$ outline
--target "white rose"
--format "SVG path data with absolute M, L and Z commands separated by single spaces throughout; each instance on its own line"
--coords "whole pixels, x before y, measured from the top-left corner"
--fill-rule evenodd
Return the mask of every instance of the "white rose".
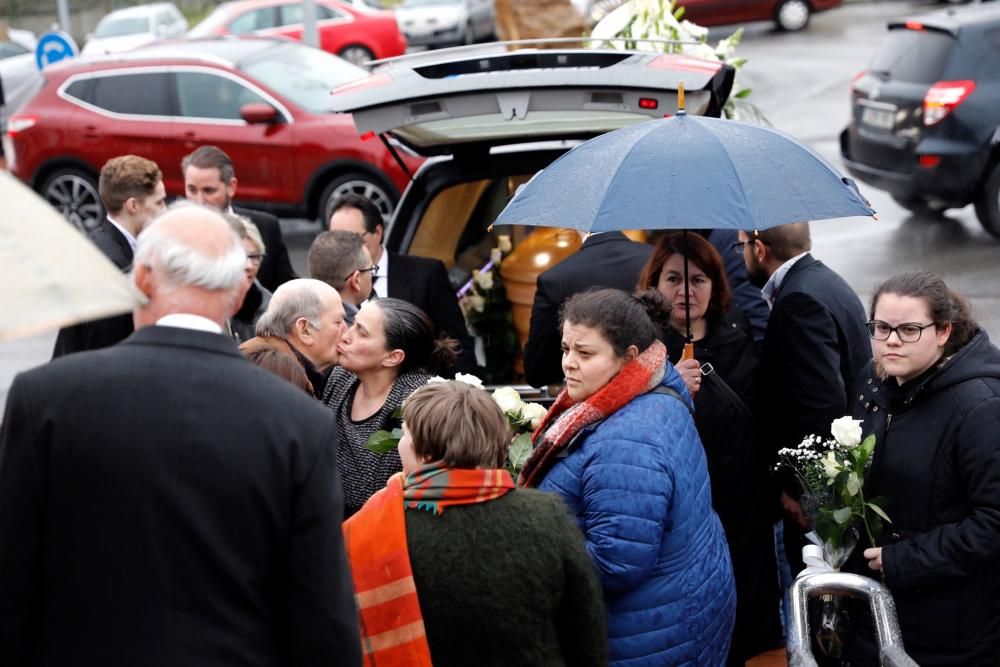
M 701 43 L 693 47 L 685 47 L 685 52 L 689 55 L 693 57 L 711 61 L 719 61 L 715 51 L 709 44 Z
M 831 423 L 831 433 L 838 444 L 846 448 L 856 447 L 861 441 L 861 420 L 856 420 L 846 416 L 835 420 Z
M 499 388 L 493 392 L 492 397 L 493 399 L 504 413 L 511 416 L 516 417 L 522 409 L 524 405 L 519 393 L 512 387 L 506 386 Z
M 489 290 L 493 288 L 494 284 L 493 271 L 486 271 L 484 272 L 473 272 L 473 279 L 478 287 L 483 290 Z
M 476 294 L 470 294 L 465 297 L 467 299 L 470 306 L 473 311 L 481 313 L 485 310 L 485 298 Z
M 512 244 L 510 235 L 499 235 L 497 238 L 497 246 L 499 250 L 503 253 L 509 253 L 512 249 Z
M 532 430 L 537 429 L 547 413 L 547 409 L 539 403 L 525 403 L 522 409 L 522 417 L 527 420 L 530 420 Z
M 842 471 L 842 469 L 836 458 L 835 452 L 830 451 L 823 457 L 821 461 L 824 473 L 829 479 L 831 484 L 834 478 Z
M 479 388 L 483 388 L 483 383 L 481 379 L 476 376 L 469 374 L 457 373 L 454 380 Z
M 445 378 L 438 376 L 433 376 L 428 380 L 427 384 L 438 383 L 444 383 L 450 381 Z
M 490 260 L 495 266 L 499 266 L 502 261 L 502 250 L 498 247 L 496 247 L 491 250 L 490 255 Z

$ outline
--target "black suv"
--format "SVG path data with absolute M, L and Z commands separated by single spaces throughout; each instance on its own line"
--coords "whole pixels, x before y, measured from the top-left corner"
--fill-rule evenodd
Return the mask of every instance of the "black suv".
M 841 135 L 841 154 L 848 169 L 857 179 L 889 192 L 899 204 L 912 211 L 940 211 L 973 203 L 980 222 L 989 233 L 1000 238 L 1000 5 L 990 4 L 941 11 L 903 22 L 890 23 L 888 36 L 873 57 L 867 70 L 857 76 L 852 85 L 852 121 Z

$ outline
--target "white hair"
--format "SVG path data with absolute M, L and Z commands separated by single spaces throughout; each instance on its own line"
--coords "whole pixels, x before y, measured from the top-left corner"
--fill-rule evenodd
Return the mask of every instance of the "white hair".
M 245 280 L 246 254 L 235 233 L 231 234 L 232 245 L 224 254 L 217 256 L 209 255 L 178 238 L 158 223 L 162 215 L 143 231 L 138 240 L 133 264 L 155 267 L 162 272 L 166 284 L 171 287 L 195 287 L 210 290 L 231 290 L 236 288 Z M 224 222 L 220 214 L 207 208 L 201 207 L 206 214 L 213 216 Z
M 323 329 L 321 317 L 328 306 L 332 295 L 337 295 L 336 290 L 325 282 L 313 279 L 294 279 L 279 286 L 273 294 L 266 311 L 259 319 L 256 326 L 256 335 L 261 336 L 287 337 L 291 332 L 298 318 L 305 318 L 314 329 Z

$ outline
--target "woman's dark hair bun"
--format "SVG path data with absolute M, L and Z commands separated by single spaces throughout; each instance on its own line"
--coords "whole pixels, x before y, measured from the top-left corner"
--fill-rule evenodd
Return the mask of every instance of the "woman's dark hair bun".
M 459 341 L 441 334 L 434 341 L 434 346 L 429 359 L 428 370 L 435 373 L 440 373 L 451 368 L 459 356 L 460 345 Z
M 632 296 L 642 304 L 645 309 L 647 314 L 659 333 L 658 337 L 662 340 L 665 336 L 670 326 L 671 312 L 672 308 L 670 303 L 660 291 L 654 288 L 648 288 L 639 290 Z

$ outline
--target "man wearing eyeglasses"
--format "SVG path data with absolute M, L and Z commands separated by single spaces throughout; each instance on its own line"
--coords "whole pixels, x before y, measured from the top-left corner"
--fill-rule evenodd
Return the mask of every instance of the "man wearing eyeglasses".
M 811 240 L 808 222 L 785 225 L 762 231 L 740 231 L 738 247 L 742 250 L 750 282 L 759 287 L 771 310 L 765 335 L 755 397 L 755 421 L 760 451 L 773 464 L 779 448 L 796 446 L 807 435 L 829 435 L 832 420 L 849 414 L 850 399 L 862 369 L 872 358 L 871 344 L 865 327 L 866 315 L 860 299 L 843 278 L 810 254 Z M 778 476 L 781 505 L 786 516 L 785 533 L 786 554 L 793 569 L 801 569 L 801 535 L 807 521 L 798 501 L 799 491 L 795 478 Z
M 340 294 L 345 312 L 345 323 L 349 326 L 353 325 L 354 317 L 363 302 L 369 298 L 373 288 L 373 282 L 378 272 L 378 265 L 374 264 L 362 236 L 354 232 L 343 230 L 323 232 L 315 239 L 308 253 L 308 264 L 310 275 L 313 279 L 320 280 L 332 286 Z

